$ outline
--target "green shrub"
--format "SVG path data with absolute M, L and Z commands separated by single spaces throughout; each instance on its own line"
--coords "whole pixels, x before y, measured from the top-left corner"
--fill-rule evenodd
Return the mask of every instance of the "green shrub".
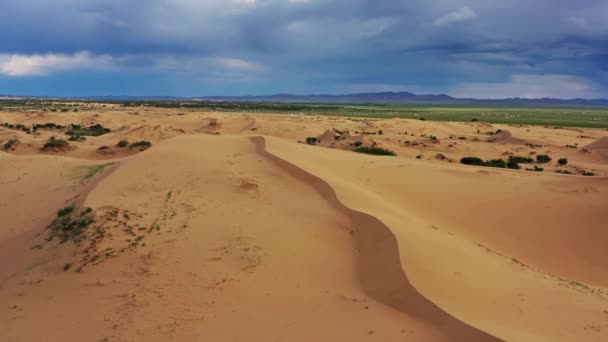
M 3 149 L 6 151 L 10 150 L 17 142 L 18 144 L 18 140 L 14 139 L 12 139 L 3 144 Z
M 507 168 L 512 169 L 521 169 L 521 167 L 517 161 L 513 159 L 509 158 L 509 160 L 507 162 Z
M 70 214 L 74 211 L 75 207 L 74 205 L 70 205 L 60 209 L 57 213 L 57 217 L 62 217 Z
M 554 171 L 557 173 L 564 174 L 570 174 L 568 175 L 573 174 L 570 171 L 566 170 L 561 170 L 562 169 Z
M 477 122 L 480 120 L 476 118 L 472 118 L 471 121 L 472 122 Z
M 558 164 L 561 166 L 565 166 L 564 165 L 568 164 L 568 159 L 566 158 L 561 158 L 558 160 Z
M 306 141 L 308 144 L 313 145 L 317 143 L 318 139 L 314 137 L 308 137 L 307 136 Z
M 584 176 L 594 176 L 595 174 L 593 172 L 583 171 L 581 174 Z
M 120 140 L 117 144 L 118 147 L 123 148 L 127 147 L 129 144 L 127 140 Z
M 507 167 L 507 163 L 505 160 L 501 159 L 493 159 L 489 161 L 487 161 L 485 166 L 492 167 L 501 168 L 505 168 Z
M 68 141 L 73 141 L 82 142 L 86 140 L 86 137 L 78 135 L 73 135 L 68 138 Z
M 357 141 L 352 144 L 356 147 L 358 147 L 362 145 L 362 141 Z
M 537 155 L 536 158 L 537 162 L 540 163 L 547 163 L 551 161 L 552 159 L 547 155 Z
M 392 151 L 379 147 L 372 146 L 372 147 L 365 146 L 361 146 L 354 149 L 355 152 L 362 153 L 377 155 L 396 156 L 396 154 Z
M 484 166 L 484 162 L 481 158 L 475 157 L 465 157 L 461 158 L 461 163 L 467 165 L 473 165 L 480 166 Z
M 529 157 L 519 156 L 509 156 L 509 161 L 513 161 L 517 163 L 531 163 L 534 161 L 533 159 Z
M 99 136 L 111 132 L 110 128 L 106 128 L 99 124 L 97 124 L 87 127 L 83 127 L 79 125 L 72 124 L 70 129 L 65 133 L 68 135 L 93 136 Z
M 129 146 L 130 149 L 137 148 L 147 149 L 148 148 L 152 146 L 152 143 L 148 141 L 139 141 L 131 144 Z
M 63 147 L 68 146 L 68 142 L 62 139 L 58 139 L 53 136 L 44 144 L 43 148 L 59 148 Z

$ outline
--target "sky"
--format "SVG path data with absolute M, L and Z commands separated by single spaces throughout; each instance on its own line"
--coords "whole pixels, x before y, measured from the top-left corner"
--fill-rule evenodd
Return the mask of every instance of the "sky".
M 0 0 L 0 94 L 15 95 L 82 96 L 106 95 L 157 96 L 258 95 L 282 93 L 301 94 L 334 94 L 388 91 L 407 91 L 420 94 L 443 93 L 458 97 L 493 98 L 523 97 L 528 98 L 608 98 L 608 0 L 602 0 L 203 0 Z

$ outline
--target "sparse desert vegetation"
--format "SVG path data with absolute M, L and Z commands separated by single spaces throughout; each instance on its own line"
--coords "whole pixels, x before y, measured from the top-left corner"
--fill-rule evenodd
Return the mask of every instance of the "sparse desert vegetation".
M 389 156 L 396 156 L 396 154 L 392 151 L 381 147 L 371 146 L 359 146 L 354 149 L 354 151 L 360 153 L 376 155 Z

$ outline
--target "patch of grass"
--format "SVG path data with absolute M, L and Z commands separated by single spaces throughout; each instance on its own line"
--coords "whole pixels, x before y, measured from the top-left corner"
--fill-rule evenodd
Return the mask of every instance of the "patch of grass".
M 88 136 L 99 136 L 111 132 L 110 128 L 106 128 L 99 124 L 92 125 L 87 127 L 83 127 L 80 125 L 74 125 L 74 123 L 66 133 L 67 135 Z
M 51 148 L 61 148 L 65 147 L 69 145 L 67 141 L 63 139 L 58 139 L 53 136 L 42 146 L 46 149 Z
M 105 168 L 115 164 L 112 162 L 109 163 L 91 166 L 88 166 L 84 167 L 85 171 L 84 177 L 84 180 L 89 180 L 93 178 L 96 175 L 104 170 Z
M 137 148 L 146 149 L 151 147 L 152 145 L 152 143 L 148 141 L 136 141 L 138 142 L 131 143 L 129 146 L 130 149 Z
M 60 209 L 57 213 L 57 217 L 62 217 L 70 214 L 75 210 L 75 206 L 74 205 L 70 205 Z
M 130 143 L 126 140 L 120 140 L 117 144 L 116 146 L 122 148 L 124 148 L 128 146 L 129 144 Z
M 372 146 L 373 147 L 364 146 L 360 146 L 356 148 L 355 147 L 354 151 L 360 153 L 370 154 L 375 155 L 396 156 L 394 152 L 384 148 Z
M 556 170 L 555 173 L 564 174 L 572 175 L 571 174 L 573 173 L 567 170 L 563 170 L 559 169 L 561 170 Z

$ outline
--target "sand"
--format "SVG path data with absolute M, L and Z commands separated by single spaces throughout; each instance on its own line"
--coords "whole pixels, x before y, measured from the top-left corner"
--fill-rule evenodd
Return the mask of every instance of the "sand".
M 604 341 L 608 336 L 608 254 L 605 250 L 608 167 L 598 150 L 578 148 L 608 136 L 608 131 L 389 119 L 382 120 L 243 113 L 200 112 L 168 109 L 107 107 L 72 113 L 0 112 L 0 122 L 21 123 L 102 124 L 113 132 L 72 144 L 75 148 L 55 153 L 40 150 L 51 135 L 64 136 L 61 132 L 41 131 L 35 135 L 0 127 L 0 145 L 12 138 L 21 142 L 14 150 L 0 151 L 0 211 L 3 219 L 0 228 L 0 327 L 4 341 L 58 340 L 155 341 L 219 340 L 224 341 L 333 341 L 337 340 L 418 341 Z M 457 163 L 462 156 L 478 156 L 485 159 L 549 153 L 554 160 L 540 172 L 465 166 Z M 73 203 L 76 209 L 68 218 L 94 217 L 85 232 L 62 243 L 57 238 L 49 239 L 57 211 Z M 392 149 L 398 157 L 362 155 L 351 151 L 356 141 Z M 121 140 L 152 142 L 149 149 L 121 149 L 115 145 Z M 336 128 L 335 141 L 319 147 L 305 143 L 307 137 L 330 137 Z M 489 141 L 487 132 L 501 129 L 500 141 Z M 568 157 L 568 166 L 557 166 L 556 159 Z M 593 178 L 577 175 L 582 170 L 595 172 Z M 558 169 L 567 169 L 576 175 L 555 174 Z M 98 153 L 100 146 L 108 146 L 113 153 Z

